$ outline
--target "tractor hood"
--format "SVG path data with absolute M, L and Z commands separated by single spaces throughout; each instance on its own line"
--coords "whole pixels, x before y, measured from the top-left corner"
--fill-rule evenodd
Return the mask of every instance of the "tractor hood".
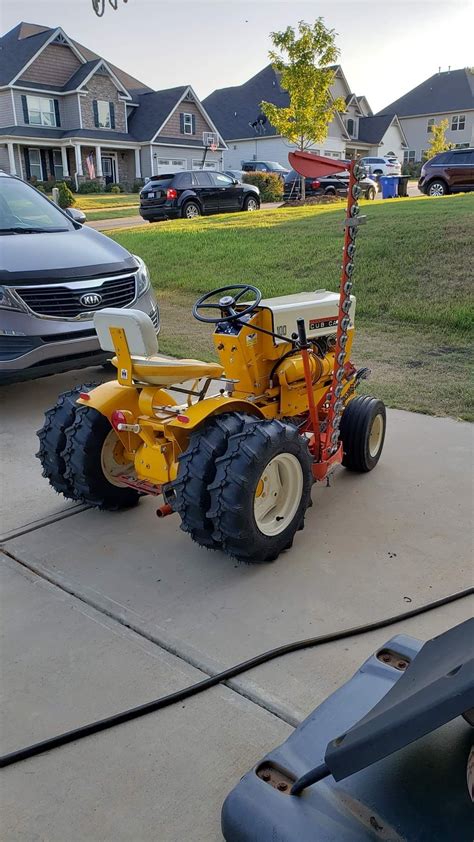
M 81 226 L 60 232 L 4 235 L 0 238 L 1 261 L 0 274 L 0 282 L 4 284 L 33 284 L 48 281 L 52 283 L 68 280 L 87 279 L 137 269 L 137 263 L 130 253 L 111 239 L 92 229 Z

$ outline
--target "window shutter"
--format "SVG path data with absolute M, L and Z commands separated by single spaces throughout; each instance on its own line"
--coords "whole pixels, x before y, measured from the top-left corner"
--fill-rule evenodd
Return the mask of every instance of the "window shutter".
M 192 133 L 193 135 L 196 134 L 196 118 L 194 114 L 192 116 Z
M 26 94 L 21 96 L 23 111 L 23 115 L 25 124 L 29 124 L 29 116 L 27 100 Z
M 52 149 L 48 150 L 49 165 L 50 173 L 53 179 L 55 178 L 54 159 L 54 155 Z
M 29 152 L 28 148 L 24 148 L 24 156 L 26 175 L 28 182 L 31 178 L 31 170 L 30 165 Z
M 40 152 L 42 171 L 42 176 L 43 180 L 47 180 L 47 168 L 46 153 L 44 149 L 41 149 Z
M 97 129 L 99 127 L 99 123 L 98 108 L 97 100 L 93 100 L 93 108 L 94 124 Z
M 184 114 L 182 113 L 180 113 L 180 133 L 183 134 L 184 134 Z
M 114 104 L 113 102 L 109 102 L 110 114 L 110 120 L 111 128 L 115 130 L 115 109 Z
M 59 104 L 57 99 L 54 99 L 54 106 L 55 114 L 56 126 L 59 127 L 61 126 L 60 114 L 59 109 Z

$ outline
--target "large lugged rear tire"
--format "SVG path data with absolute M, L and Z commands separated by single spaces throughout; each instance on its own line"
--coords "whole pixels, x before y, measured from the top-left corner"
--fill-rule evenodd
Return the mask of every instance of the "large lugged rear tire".
M 210 494 L 207 486 L 214 480 L 216 471 L 216 459 L 223 455 L 227 447 L 229 437 L 240 432 L 247 423 L 255 423 L 257 419 L 253 416 L 235 412 L 212 417 L 205 425 L 191 433 L 188 449 L 178 457 L 179 465 L 177 477 L 165 494 L 181 517 L 181 529 L 189 534 L 196 543 L 210 549 L 217 549 L 221 546 L 213 537 L 213 524 L 207 515 L 210 504 Z M 169 496 L 170 491 L 173 496 Z
M 218 460 L 215 480 L 209 487 L 211 502 L 208 514 L 214 524 L 214 539 L 226 553 L 246 562 L 259 562 L 274 561 L 282 551 L 291 547 L 296 531 L 303 528 L 305 512 L 309 504 L 312 484 L 311 461 L 306 438 L 300 435 L 295 427 L 276 420 L 257 422 L 230 438 L 225 454 Z
M 46 411 L 43 427 L 36 432 L 39 439 L 39 449 L 35 456 L 40 460 L 43 470 L 43 476 L 48 479 L 51 486 L 59 493 L 69 499 L 78 499 L 69 480 L 65 475 L 65 465 L 62 453 L 66 445 L 66 429 L 73 423 L 77 407 L 76 400 L 81 392 L 88 392 L 98 384 L 83 384 L 65 392 L 60 395 L 55 406 Z
M 66 444 L 63 454 L 66 478 L 74 490 L 77 499 L 101 509 L 114 510 L 135 506 L 141 495 L 137 491 L 120 484 L 119 480 L 114 480 L 114 472 L 118 474 L 126 471 L 126 465 L 114 460 L 114 449 L 116 445 L 120 451 L 120 442 L 107 418 L 92 407 L 79 406 L 73 422 L 66 432 Z
M 340 428 L 340 435 L 343 445 L 344 454 L 342 464 L 350 470 L 360 472 L 369 472 L 377 465 L 382 451 L 385 437 L 386 423 L 386 411 L 383 402 L 369 396 L 360 396 L 350 401 L 342 416 Z

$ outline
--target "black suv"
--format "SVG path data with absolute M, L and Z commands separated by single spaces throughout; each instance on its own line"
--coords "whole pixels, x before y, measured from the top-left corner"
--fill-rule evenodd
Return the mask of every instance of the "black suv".
M 431 196 L 438 196 L 456 192 L 474 191 L 474 148 L 461 148 L 442 152 L 432 158 L 422 166 L 418 187 L 424 193 Z
M 342 197 L 347 196 L 349 179 L 349 172 L 343 172 L 337 175 L 330 175 L 318 178 L 308 177 L 305 178 L 305 192 L 307 197 L 314 196 L 334 196 L 338 195 Z M 284 188 L 284 199 L 289 200 L 293 199 L 296 200 L 300 198 L 300 191 L 301 177 L 295 170 L 291 170 L 285 179 Z M 366 176 L 360 183 L 363 192 L 362 197 L 372 200 L 376 198 L 378 187 L 377 183 L 373 178 Z
M 245 172 L 262 172 L 277 173 L 283 180 L 289 171 L 288 168 L 283 167 L 280 163 L 273 161 L 248 161 L 242 163 L 242 170 Z
M 161 219 L 176 218 L 192 218 L 202 215 L 235 211 L 254 211 L 259 209 L 260 205 L 259 189 L 252 185 L 242 184 L 236 179 L 215 171 L 187 171 L 174 174 L 165 174 L 152 177 L 140 191 L 140 214 L 143 219 L 153 222 Z

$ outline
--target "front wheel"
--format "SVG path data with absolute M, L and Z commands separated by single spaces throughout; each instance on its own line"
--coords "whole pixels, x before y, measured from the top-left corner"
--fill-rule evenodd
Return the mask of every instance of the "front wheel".
M 182 218 L 192 219 L 197 217 L 201 215 L 201 209 L 197 202 L 191 201 L 187 201 L 183 207 L 182 212 Z
M 429 196 L 442 196 L 447 194 L 448 190 L 447 186 L 443 181 L 439 180 L 434 180 L 436 181 L 431 182 L 429 186 L 427 191 Z
M 113 510 L 134 506 L 138 502 L 140 493 L 126 486 L 120 479 L 121 475 L 126 474 L 133 466 L 125 460 L 123 447 L 108 419 L 95 409 L 81 405 L 77 410 L 73 423 L 66 431 L 66 445 L 62 455 L 65 463 L 65 477 L 73 489 L 76 498 L 100 509 Z
M 306 438 L 300 435 L 295 427 L 276 420 L 256 422 L 230 438 L 226 452 L 218 459 L 215 478 L 209 487 L 211 503 L 208 516 L 213 522 L 215 539 L 229 555 L 246 562 L 260 562 L 273 561 L 283 551 L 291 547 L 296 531 L 303 528 L 305 513 L 309 505 L 312 484 L 311 461 Z
M 260 206 L 258 200 L 252 196 L 246 198 L 244 202 L 244 206 L 243 207 L 244 211 L 248 211 L 252 212 L 258 210 Z
M 342 464 L 350 470 L 358 472 L 369 472 L 377 465 L 383 449 L 386 427 L 386 411 L 383 402 L 369 396 L 360 396 L 350 401 L 342 416 L 340 428 L 340 435 L 343 446 L 343 457 Z
M 374 187 L 369 187 L 366 193 L 366 199 L 369 200 L 375 200 L 376 196 L 376 192 Z

